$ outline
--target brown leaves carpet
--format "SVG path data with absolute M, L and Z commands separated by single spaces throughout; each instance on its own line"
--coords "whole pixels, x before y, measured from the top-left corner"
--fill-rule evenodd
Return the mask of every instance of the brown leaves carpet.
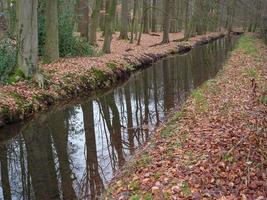
M 153 199 L 157 200 L 166 199 L 212 199 L 229 200 L 233 199 L 248 200 L 267 200 L 267 108 L 266 103 L 267 81 L 267 48 L 256 38 L 254 43 L 257 53 L 253 55 L 240 47 L 234 50 L 224 68 L 214 80 L 210 80 L 193 93 L 186 103 L 181 111 L 174 114 L 174 118 L 159 129 L 152 141 L 148 144 L 135 156 L 110 185 L 107 195 L 107 199 Z

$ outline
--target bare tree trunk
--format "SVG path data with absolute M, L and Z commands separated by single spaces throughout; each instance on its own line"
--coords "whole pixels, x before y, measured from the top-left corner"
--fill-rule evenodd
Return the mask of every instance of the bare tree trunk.
M 46 26 L 46 34 L 45 39 L 44 54 L 44 58 L 45 62 L 49 63 L 55 61 L 59 59 L 59 49 L 58 30 L 58 18 L 57 1 L 53 0 L 47 0 L 46 5 Z
M 170 16 L 169 12 L 170 8 L 170 1 L 168 0 L 164 0 L 163 21 L 163 38 L 162 43 L 169 43 L 169 37 L 170 21 Z
M 134 32 L 136 19 L 137 9 L 138 5 L 138 1 L 136 0 L 134 0 L 133 16 L 131 23 L 131 34 L 130 43 L 133 43 L 134 36 Z
M 88 0 L 80 0 L 78 1 L 77 10 L 79 15 L 78 18 L 78 30 L 80 33 L 82 37 L 86 38 L 86 40 L 88 40 L 89 26 L 89 5 Z
M 191 34 L 190 32 L 191 32 L 189 24 L 189 1 L 185 1 L 185 14 L 184 19 L 185 17 L 184 22 L 185 20 L 184 25 L 184 38 L 187 39 L 189 38 Z
M 236 0 L 229 0 L 229 2 L 227 2 L 227 15 L 226 28 L 228 32 L 231 32 L 233 27 L 233 22 L 235 14 L 235 10 Z
M 177 4 L 176 0 L 169 0 L 170 2 L 170 10 L 169 10 L 171 18 L 170 16 L 170 31 L 171 33 L 175 33 L 178 32 L 177 14 L 178 13 L 177 10 Z
M 143 33 L 149 33 L 149 23 L 148 10 L 148 6 L 149 8 L 148 4 L 148 0 L 143 0 Z
M 128 39 L 128 22 L 129 17 L 128 4 L 128 0 L 122 0 L 122 7 L 121 18 L 121 22 L 120 37 L 118 38 L 123 39 Z
M 19 21 L 18 26 L 18 42 L 19 46 L 18 57 L 18 66 L 22 71 L 24 74 L 26 78 L 32 77 L 37 73 L 39 69 L 38 64 L 38 33 L 37 16 L 37 12 L 38 0 L 21 0 L 16 2 L 20 5 L 18 5 L 18 17 Z
M 6 17 L 2 14 L 1 13 L 4 13 L 5 11 L 5 5 L 6 7 L 4 0 L 0 0 L 0 35 L 0 40 L 4 37 L 5 33 L 7 30 L 7 21 Z
M 266 43 L 267 43 L 267 2 L 265 2 L 263 6 L 263 10 L 262 14 L 261 18 L 262 16 L 262 25 L 260 26 L 262 26 L 261 30 L 262 28 L 262 34 Z
M 158 16 L 156 16 L 157 12 L 156 14 L 157 10 L 155 9 L 157 6 L 157 0 L 153 0 L 152 5 L 153 9 L 152 7 L 152 32 L 157 32 L 157 21 L 156 17 Z
M 102 49 L 104 53 L 110 53 L 111 51 L 110 47 L 112 38 L 112 26 L 114 21 L 116 10 L 117 0 L 108 0 L 106 1 L 107 5 L 107 10 L 105 11 L 109 11 L 106 13 L 105 20 L 105 25 L 104 42 L 103 49 Z
M 102 0 L 97 0 L 91 16 L 91 20 L 89 32 L 90 36 L 89 34 L 89 43 L 94 46 L 98 45 L 97 44 L 97 30 L 100 17 L 100 11 L 102 3 Z

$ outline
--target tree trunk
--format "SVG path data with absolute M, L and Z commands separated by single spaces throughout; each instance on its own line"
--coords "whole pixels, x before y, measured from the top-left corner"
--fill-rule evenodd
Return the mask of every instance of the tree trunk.
M 88 0 L 79 0 L 77 7 L 78 15 L 78 30 L 80 33 L 82 37 L 86 38 L 86 40 L 88 40 L 89 24 L 89 5 Z
M 157 0 L 153 0 L 152 5 L 153 9 L 152 7 L 152 32 L 157 32 L 157 12 L 156 14 L 157 10 L 156 11 L 157 4 Z
M 194 31 L 197 35 L 201 35 L 205 33 L 206 32 L 205 28 L 206 22 L 205 9 L 204 11 L 205 5 L 205 1 L 201 0 L 196 0 L 195 3 L 195 9 L 193 18 L 194 30 L 196 31 Z
M 37 12 L 38 0 L 21 0 L 16 2 L 20 5 L 18 5 L 18 17 L 19 21 L 18 26 L 18 42 L 19 46 L 18 55 L 18 67 L 21 69 L 27 79 L 28 78 L 33 77 L 38 71 L 39 70 L 38 63 L 38 33 L 37 16 Z
M 137 12 L 138 2 L 137 0 L 134 0 L 133 16 L 131 23 L 131 34 L 130 43 L 133 43 L 134 37 L 134 32 L 135 26 L 136 16 Z
M 108 0 L 106 1 L 107 5 L 107 10 L 105 11 L 109 11 L 106 13 L 105 20 L 105 27 L 104 40 L 103 49 L 102 49 L 104 53 L 110 53 L 111 51 L 110 47 L 112 38 L 112 26 L 114 21 L 116 10 L 117 0 Z
M 233 22 L 235 14 L 235 10 L 236 0 L 230 0 L 232 1 L 228 0 L 230 1 L 227 4 L 227 15 L 226 28 L 228 32 L 231 32 L 233 27 Z
M 58 30 L 58 11 L 57 6 L 58 8 L 57 1 L 53 0 L 47 0 L 46 5 L 46 21 L 45 30 L 46 34 L 45 38 L 44 55 L 44 61 L 48 63 L 55 61 L 59 59 L 59 49 Z
M 97 30 L 100 17 L 100 11 L 102 3 L 102 0 L 97 0 L 91 16 L 91 20 L 89 32 L 90 36 L 89 34 L 89 41 L 90 45 L 96 46 L 97 44 Z
M 170 21 L 170 16 L 169 12 L 170 8 L 170 1 L 168 0 L 164 0 L 163 21 L 163 38 L 162 43 L 169 43 L 169 37 Z
M 6 7 L 4 0 L 0 0 L 0 35 L 0 40 L 4 37 L 5 33 L 7 30 L 8 29 L 7 24 L 7 20 L 5 16 L 6 15 L 1 14 L 2 13 L 6 12 L 5 11 L 5 5 Z
M 185 12 L 184 19 L 185 17 L 184 22 L 185 20 L 184 25 L 184 38 L 187 39 L 189 38 L 191 34 L 190 32 L 191 32 L 189 24 L 189 3 L 187 0 L 185 3 Z
M 149 33 L 149 24 L 148 9 L 148 0 L 143 0 L 143 33 Z
M 128 0 L 122 0 L 122 5 L 121 20 L 120 36 L 119 38 L 122 39 L 128 39 L 128 20 L 129 16 L 128 12 L 129 14 L 128 7 Z
M 170 10 L 169 10 L 171 18 L 170 21 L 170 31 L 171 33 L 175 33 L 178 32 L 177 16 L 177 5 L 176 0 L 169 0 L 170 2 Z

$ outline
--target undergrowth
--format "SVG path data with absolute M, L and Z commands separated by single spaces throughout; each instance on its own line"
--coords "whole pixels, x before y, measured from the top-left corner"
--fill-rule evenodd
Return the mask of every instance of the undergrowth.
M 16 46 L 13 41 L 7 38 L 0 41 L 0 83 L 7 83 L 10 76 L 14 71 L 16 67 L 17 57 L 17 50 Z

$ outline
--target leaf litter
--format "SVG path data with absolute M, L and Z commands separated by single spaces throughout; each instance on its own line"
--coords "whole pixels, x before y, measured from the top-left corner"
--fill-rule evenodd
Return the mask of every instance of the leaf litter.
M 267 108 L 265 100 L 267 93 L 267 47 L 256 38 L 254 42 L 249 45 L 256 45 L 257 54 L 249 54 L 241 47 L 237 47 L 232 53 L 222 72 L 217 75 L 215 79 L 208 81 L 195 91 L 195 94 L 201 95 L 201 101 L 193 94 L 186 102 L 178 116 L 161 127 L 149 143 L 141 150 L 135 156 L 119 173 L 110 184 L 106 199 L 153 199 L 157 200 L 166 199 L 212 199 L 229 200 L 233 199 L 248 200 L 267 200 Z M 149 162 L 143 162 L 144 157 L 149 158 Z M 166 135 L 166 131 L 173 132 Z M 135 187 L 130 187 L 134 183 Z

